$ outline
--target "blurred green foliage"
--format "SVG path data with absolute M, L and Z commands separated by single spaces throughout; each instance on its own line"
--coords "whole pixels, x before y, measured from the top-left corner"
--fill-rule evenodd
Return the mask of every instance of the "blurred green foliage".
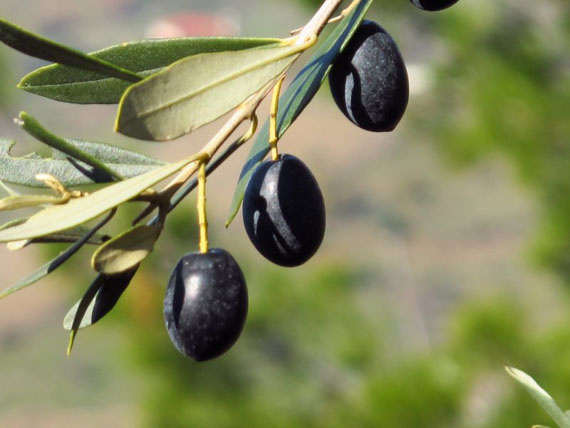
M 521 181 L 527 185 L 538 199 L 542 215 L 542 225 L 537 237 L 537 253 L 541 261 L 561 275 L 566 282 L 570 282 L 570 150 L 570 121 L 567 116 L 570 103 L 570 73 L 568 67 L 570 59 L 570 9 L 564 0 L 554 0 L 546 2 L 518 4 L 495 2 L 479 14 L 475 13 L 477 8 L 457 8 L 456 13 L 443 14 L 437 32 L 449 50 L 446 62 L 439 65 L 435 87 L 427 101 L 432 109 L 430 115 L 423 115 L 422 129 L 428 128 L 444 154 L 457 165 L 470 165 L 479 160 L 499 154 L 512 163 Z
M 143 380 L 139 398 L 138 427 L 184 428 L 189 427 L 343 427 L 449 427 L 512 428 L 549 422 L 540 407 L 504 373 L 503 365 L 526 367 L 562 404 L 570 398 L 570 372 L 566 363 L 570 355 L 570 318 L 564 314 L 555 327 L 535 325 L 523 300 L 499 292 L 476 301 L 461 303 L 449 320 L 444 342 L 434 344 L 424 352 L 409 355 L 388 339 L 393 315 L 378 294 L 372 302 L 361 272 L 347 265 L 313 262 L 311 268 L 285 269 L 235 254 L 248 280 L 250 311 L 244 332 L 234 347 L 222 357 L 206 363 L 196 363 L 178 353 L 170 343 L 162 317 L 163 283 L 176 260 L 197 243 L 194 229 L 187 226 L 195 222 L 192 207 L 180 206 L 172 215 L 160 248 L 150 258 L 102 329 L 121 327 L 126 341 L 120 351 L 127 368 Z
M 522 303 L 505 296 L 462 304 L 450 321 L 450 332 L 445 343 L 436 344 L 429 352 L 411 355 L 392 349 L 386 341 L 385 313 L 364 311 L 359 275 L 346 266 L 326 265 L 302 273 L 264 266 L 247 268 L 251 309 L 244 333 L 235 346 L 221 358 L 205 363 L 194 363 L 174 350 L 165 331 L 162 318 L 162 289 L 158 287 L 155 267 L 144 271 L 136 283 L 137 290 L 122 307 L 127 311 L 114 320 L 123 325 L 130 339 L 124 351 L 127 362 L 149 383 L 140 401 L 141 427 L 309 427 L 449 427 L 514 428 L 549 421 L 540 408 L 503 371 L 503 364 L 522 366 L 533 372 L 562 403 L 570 397 L 570 372 L 565 368 L 570 351 L 570 320 L 566 315 L 558 327 L 541 330 L 533 328 Z

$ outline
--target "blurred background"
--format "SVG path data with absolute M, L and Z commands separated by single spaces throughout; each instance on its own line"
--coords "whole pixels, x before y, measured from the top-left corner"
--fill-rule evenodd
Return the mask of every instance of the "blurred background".
M 193 195 L 169 217 L 167 231 L 115 309 L 97 325 L 80 332 L 71 358 L 65 356 L 68 334 L 61 327 L 63 316 L 90 283 L 89 249 L 85 249 L 66 266 L 38 284 L 0 301 L 0 427 L 33 427 L 415 427 L 511 428 L 554 423 L 503 371 L 505 363 L 529 372 L 565 407 L 570 407 L 570 121 L 570 6 L 566 0 L 461 0 L 452 8 L 435 14 L 418 10 L 406 0 L 376 0 L 368 15 L 394 36 L 409 67 L 411 94 L 407 113 L 394 133 L 374 134 L 355 128 L 334 105 L 327 84 L 280 142 L 281 150 L 301 157 L 320 181 L 327 205 L 327 230 L 322 249 L 306 264 L 294 270 L 273 266 L 254 251 L 238 218 L 226 231 L 224 224 L 233 191 L 247 148 L 237 153 L 208 181 L 211 244 L 230 250 L 244 270 L 250 292 L 250 310 L 243 334 L 231 351 L 215 361 L 197 364 L 179 355 L 170 342 L 163 323 L 162 301 L 169 274 L 181 255 L 197 248 Z M 32 31 L 86 51 L 141 38 L 180 35 L 231 35 L 284 37 L 308 20 L 320 1 L 196 0 L 94 0 L 47 2 L 39 0 L 2 0 L 0 15 Z M 11 120 L 25 109 L 59 135 L 122 145 L 168 161 L 196 151 L 217 128 L 218 122 L 171 143 L 138 142 L 112 133 L 115 106 L 73 106 L 46 100 L 15 89 L 20 77 L 43 63 L 0 46 L 0 137 L 15 139 L 14 155 L 46 151 L 17 128 Z M 13 252 L 0 248 L 2 289 L 28 274 L 62 247 L 35 247 Z M 125 225 L 136 211 L 132 210 L 118 220 Z

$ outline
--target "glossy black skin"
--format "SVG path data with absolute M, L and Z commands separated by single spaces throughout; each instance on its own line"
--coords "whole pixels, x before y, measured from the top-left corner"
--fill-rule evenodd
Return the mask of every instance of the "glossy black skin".
M 333 97 L 337 105 L 347 118 L 359 127 L 369 131 L 378 132 L 392 131 L 400 121 L 406 109 L 409 97 L 409 87 L 407 71 L 402 57 L 396 44 L 389 34 L 377 24 L 371 21 L 363 21 L 359 26 L 345 48 L 334 62 L 329 75 L 329 83 Z
M 219 356 L 229 349 L 239 337 L 245 322 L 248 308 L 248 297 L 245 279 L 242 272 L 234 258 L 224 249 L 211 249 L 206 253 L 187 253 L 177 264 L 169 280 L 164 301 L 164 318 L 170 338 L 179 351 L 197 361 L 205 361 Z
M 260 253 L 275 264 L 288 267 L 301 265 L 313 256 L 319 248 L 324 236 L 326 219 L 323 196 L 316 180 L 305 164 L 294 156 L 284 154 L 277 161 L 269 160 L 259 165 L 251 178 L 245 191 L 242 210 L 245 229 L 251 241 Z
M 417 8 L 428 11 L 437 11 L 445 9 L 455 4 L 459 0 L 410 0 L 412 4 L 414 4 Z

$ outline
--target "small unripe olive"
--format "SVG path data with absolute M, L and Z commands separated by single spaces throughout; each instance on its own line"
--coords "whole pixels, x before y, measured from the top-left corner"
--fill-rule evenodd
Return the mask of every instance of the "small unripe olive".
M 164 316 L 167 329 L 172 342 L 179 351 L 197 361 L 205 361 L 221 355 L 233 345 L 241 333 L 247 315 L 248 301 L 246 283 L 242 272 L 234 258 L 224 249 L 211 249 L 205 253 L 189 253 L 183 256 L 176 266 L 169 280 L 164 301 Z
M 294 156 L 284 154 L 277 161 L 269 160 L 260 164 L 252 175 L 245 191 L 242 210 L 245 229 L 251 241 L 260 253 L 272 262 L 282 266 L 297 266 L 304 263 L 316 253 L 323 239 L 325 230 L 325 210 L 323 196 L 316 180 L 305 164 Z
M 407 106 L 409 95 L 409 88 L 407 71 L 402 57 L 396 44 L 392 38 L 382 27 L 371 21 L 363 21 L 356 30 L 344 49 L 332 65 L 329 76 L 330 87 L 335 102 L 348 119 L 361 128 L 377 132 L 393 130 L 399 122 L 403 115 Z

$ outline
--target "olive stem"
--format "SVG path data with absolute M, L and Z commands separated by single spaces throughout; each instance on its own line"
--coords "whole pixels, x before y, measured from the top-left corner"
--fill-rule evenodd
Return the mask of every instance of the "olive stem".
M 208 226 L 206 212 L 206 162 L 202 161 L 199 165 L 198 178 L 198 219 L 200 232 L 199 241 L 200 253 L 208 253 L 208 237 L 207 230 Z
M 277 145 L 278 140 L 277 129 L 277 118 L 279 98 L 280 93 L 283 81 L 285 76 L 283 75 L 279 81 L 276 84 L 273 90 L 270 112 L 269 133 L 269 144 L 271 148 L 271 154 L 272 160 L 276 161 L 279 159 L 279 155 Z
M 297 44 L 302 44 L 306 40 L 314 36 L 318 36 L 322 30 L 327 24 L 330 18 L 338 7 L 342 2 L 342 0 L 325 0 L 319 9 L 307 24 L 303 27 L 298 36 Z
M 344 9 L 342 11 L 340 14 L 332 18 L 331 18 L 327 21 L 326 25 L 336 22 L 340 20 L 350 13 L 360 2 L 362 0 L 353 0 L 351 4 Z M 303 29 L 305 27 L 301 27 L 291 31 L 290 34 L 293 35 L 299 34 Z

